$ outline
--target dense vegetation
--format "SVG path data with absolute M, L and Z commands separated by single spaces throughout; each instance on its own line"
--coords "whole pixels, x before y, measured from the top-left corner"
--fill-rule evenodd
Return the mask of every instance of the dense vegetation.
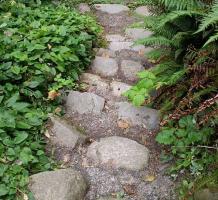
M 125 95 L 137 106 L 146 104 L 159 109 L 162 115 L 161 129 L 156 139 L 159 143 L 171 146 L 171 153 L 176 159 L 176 165 L 171 171 L 180 171 L 184 169 L 189 169 L 192 175 L 196 176 L 208 172 L 208 168 L 212 171 L 216 171 L 218 159 L 217 150 L 217 118 L 218 114 L 217 105 L 218 96 L 217 91 L 217 82 L 218 78 L 217 74 L 218 42 L 218 1 L 188 0 L 181 1 L 173 0 L 157 0 L 153 1 L 147 1 L 151 6 L 151 10 L 155 11 L 154 15 L 145 18 L 143 26 L 153 32 L 152 36 L 138 41 L 138 43 L 155 48 L 147 56 L 154 65 L 152 69 L 139 73 L 140 81 L 129 91 Z M 214 184 L 218 184 L 218 177 L 216 174 L 215 179 Z
M 46 119 L 48 113 L 53 111 L 60 112 L 60 110 L 56 108 L 58 101 L 53 101 L 58 99 L 60 90 L 69 87 L 71 88 L 76 86 L 75 82 L 78 78 L 78 74 L 89 65 L 93 55 L 93 48 L 101 31 L 92 18 L 81 15 L 64 7 L 39 6 L 32 4 L 32 8 L 20 3 L 4 1 L 0 6 L 0 199 L 26 199 L 27 192 L 26 187 L 28 180 L 28 176 L 33 173 L 52 169 L 53 163 L 45 154 L 44 147 L 43 132 L 43 125 Z

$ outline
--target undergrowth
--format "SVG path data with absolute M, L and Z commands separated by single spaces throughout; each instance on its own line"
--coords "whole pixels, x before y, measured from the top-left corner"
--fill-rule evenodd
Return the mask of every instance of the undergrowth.
M 155 49 L 148 53 L 147 57 L 154 65 L 154 67 L 138 74 L 140 81 L 125 94 L 136 106 L 147 105 L 160 110 L 162 118 L 161 129 L 156 139 L 159 143 L 167 145 L 171 149 L 171 153 L 176 161 L 175 165 L 171 170 L 173 173 L 181 171 L 188 170 L 194 178 L 203 175 L 210 176 L 210 172 L 217 171 L 218 156 L 217 139 L 217 119 L 218 114 L 217 103 L 218 98 L 217 87 L 218 73 L 217 75 L 218 65 L 217 59 L 218 53 L 218 39 L 217 35 L 218 25 L 218 1 L 188 0 L 183 1 L 171 0 L 157 0 L 156 6 L 148 2 L 151 7 L 159 11 L 145 18 L 143 27 L 152 31 L 153 33 L 150 37 L 139 40 L 136 44 L 142 44 L 146 46 L 150 46 Z M 184 194 L 180 199 L 187 199 Z M 191 194 L 188 199 L 192 199 Z M 212 170 L 207 171 L 208 167 Z M 217 180 L 218 176 L 213 178 Z
M 47 114 L 55 109 L 58 104 L 58 98 L 60 91 L 66 88 L 75 88 L 79 73 L 89 65 L 93 55 L 93 47 L 95 47 L 98 37 L 101 32 L 100 28 L 92 18 L 81 15 L 64 7 L 40 6 L 33 4 L 29 7 L 14 1 L 3 1 L 0 5 L 0 199 L 10 200 L 31 198 L 31 194 L 28 193 L 27 186 L 31 174 L 47 170 L 51 170 L 56 166 L 52 160 L 46 156 L 45 152 L 44 129 L 44 124 L 47 118 Z

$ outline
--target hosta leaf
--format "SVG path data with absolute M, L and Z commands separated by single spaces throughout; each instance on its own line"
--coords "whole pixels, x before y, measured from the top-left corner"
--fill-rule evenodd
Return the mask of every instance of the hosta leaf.
M 6 195 L 9 191 L 6 185 L 4 184 L 0 184 L 0 196 L 2 196 Z

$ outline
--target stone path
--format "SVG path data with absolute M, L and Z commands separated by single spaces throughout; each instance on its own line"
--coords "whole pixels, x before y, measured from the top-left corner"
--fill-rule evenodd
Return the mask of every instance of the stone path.
M 133 46 L 135 40 L 148 36 L 152 33 L 139 28 L 133 29 L 128 26 L 137 21 L 137 17 L 131 14 L 128 7 L 122 5 L 112 4 L 96 4 L 93 8 L 96 15 L 99 21 L 105 29 L 105 37 L 108 42 L 108 49 L 98 49 L 94 60 L 89 70 L 80 77 L 81 83 L 85 84 L 85 91 L 81 92 L 71 90 L 65 100 L 66 114 L 62 120 L 55 117 L 51 117 L 50 127 L 46 134 L 48 141 L 48 149 L 54 155 L 57 160 L 61 161 L 63 169 L 52 172 L 46 172 L 34 175 L 31 178 L 30 188 L 37 200 L 111 200 L 115 199 L 134 200 L 164 200 L 176 199 L 173 191 L 174 185 L 168 176 L 164 175 L 166 165 L 161 164 L 159 160 L 160 151 L 158 146 L 154 140 L 154 132 L 158 129 L 159 121 L 158 111 L 149 108 L 143 107 L 136 108 L 123 97 L 122 93 L 128 90 L 132 84 L 137 81 L 137 73 L 142 70 L 151 67 L 143 54 L 151 49 L 140 46 Z M 141 7 L 136 9 L 136 15 L 145 14 L 149 14 L 146 7 Z M 86 3 L 79 6 L 83 13 L 90 10 Z

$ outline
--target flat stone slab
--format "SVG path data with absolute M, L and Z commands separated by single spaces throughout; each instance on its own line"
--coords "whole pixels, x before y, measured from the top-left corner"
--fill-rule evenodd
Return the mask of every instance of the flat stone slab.
M 126 38 L 121 35 L 117 34 L 108 34 L 110 35 L 106 35 L 106 40 L 109 42 L 120 42 L 125 41 Z
M 128 91 L 131 87 L 131 86 L 125 83 L 120 82 L 116 81 L 112 81 L 110 85 L 112 92 L 113 95 L 117 97 L 121 97 L 124 92 Z
M 81 174 L 79 172 L 72 169 L 61 169 L 61 170 L 45 172 L 39 173 L 31 176 L 30 178 L 30 182 L 29 187 L 31 192 L 33 193 L 35 200 L 79 200 L 84 199 L 86 192 L 87 188 L 87 184 L 85 180 Z
M 92 93 L 88 93 L 88 92 L 83 93 L 75 91 L 70 91 L 70 92 L 67 98 L 66 105 L 69 111 L 70 111 L 73 113 L 78 112 L 76 113 L 82 114 L 86 114 L 90 113 L 95 114 L 100 114 L 102 111 L 104 107 L 105 101 L 105 99 L 99 96 Z
M 127 28 L 126 30 L 126 34 L 128 37 L 133 39 L 134 40 L 142 39 L 148 37 L 152 35 L 152 32 L 141 28 Z
M 145 107 L 136 107 L 131 104 L 127 102 L 119 102 L 115 104 L 115 105 L 117 109 L 119 119 L 125 120 L 130 122 L 133 126 L 137 126 L 136 125 L 144 127 L 148 130 L 152 130 L 158 128 L 159 126 L 160 118 L 159 120 L 159 115 L 157 110 Z
M 60 119 L 56 117 L 50 117 L 52 124 L 51 128 L 49 129 L 50 135 L 51 136 L 49 139 L 53 145 L 55 145 L 63 147 L 70 149 L 74 149 L 77 143 L 80 142 L 84 141 L 86 137 L 83 135 L 73 127 L 68 124 L 63 120 Z
M 117 74 L 118 70 L 118 64 L 116 60 L 112 58 L 104 57 L 99 57 L 97 55 L 93 62 L 92 67 L 93 72 L 102 75 L 100 76 L 108 77 L 115 76 Z
M 90 12 L 91 10 L 88 4 L 86 3 L 80 3 L 78 6 L 79 11 L 82 13 Z
M 148 163 L 149 156 L 149 152 L 147 148 L 144 146 L 130 139 L 116 136 L 112 136 L 112 137 L 101 138 L 99 142 L 97 141 L 92 143 L 88 148 L 87 157 L 91 160 L 96 164 L 101 164 L 106 165 L 113 168 L 122 168 L 130 170 L 136 170 L 134 171 L 140 170 L 146 167 Z
M 136 11 L 136 14 L 143 16 L 150 16 L 151 14 L 149 11 L 147 6 L 141 6 L 137 8 L 136 7 L 135 13 Z
M 141 52 L 145 51 L 145 46 L 141 45 L 134 45 L 134 43 L 132 42 L 125 41 L 123 42 L 111 42 L 109 45 L 109 49 L 114 51 L 129 50 L 135 51 L 137 52 Z
M 116 53 L 114 51 L 107 49 L 102 48 L 98 49 L 98 50 L 96 54 L 97 56 L 102 57 L 111 58 L 115 58 L 116 57 Z
M 141 64 L 141 63 L 130 60 L 123 60 L 121 64 L 121 71 L 125 78 L 130 81 L 134 81 L 138 80 L 137 73 L 143 70 L 144 68 Z
M 129 8 L 126 6 L 119 4 L 95 4 L 94 7 L 96 10 L 107 13 L 108 14 L 118 14 L 122 12 L 126 12 L 129 11 Z

